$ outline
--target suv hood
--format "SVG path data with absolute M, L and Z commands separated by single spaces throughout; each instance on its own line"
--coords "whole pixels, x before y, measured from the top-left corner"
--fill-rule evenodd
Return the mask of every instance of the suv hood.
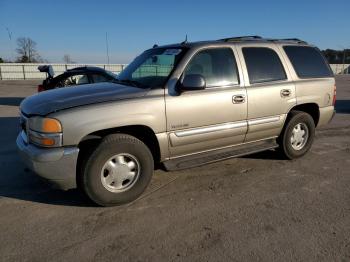
M 26 98 L 22 102 L 20 106 L 20 111 L 27 115 L 46 115 L 50 113 L 74 107 L 97 103 L 119 100 L 140 97 L 144 96 L 147 93 L 148 89 L 144 89 L 112 83 L 99 83 L 97 84 L 90 84 L 79 86 L 68 87 L 46 91 Z

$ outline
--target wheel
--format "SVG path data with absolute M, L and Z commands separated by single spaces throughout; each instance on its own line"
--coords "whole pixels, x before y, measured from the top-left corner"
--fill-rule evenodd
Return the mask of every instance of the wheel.
M 292 111 L 289 116 L 286 124 L 278 140 L 279 146 L 280 151 L 285 158 L 289 159 L 293 159 L 298 158 L 304 155 L 308 152 L 312 145 L 314 139 L 315 133 L 315 124 L 313 118 L 308 114 L 304 112 L 300 111 Z
M 132 136 L 124 134 L 114 134 L 106 137 L 101 142 L 87 159 L 86 163 L 83 169 L 83 188 L 85 192 L 92 201 L 102 206 L 109 206 L 118 205 L 130 202 L 134 200 L 141 195 L 149 183 L 152 177 L 154 168 L 154 164 L 152 155 L 149 149 L 143 142 Z

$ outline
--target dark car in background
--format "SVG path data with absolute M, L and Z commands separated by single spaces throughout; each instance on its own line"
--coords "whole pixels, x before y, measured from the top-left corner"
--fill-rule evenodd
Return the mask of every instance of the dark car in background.
M 89 66 L 79 67 L 74 68 L 66 71 L 58 76 L 54 77 L 54 73 L 52 67 L 49 65 L 42 66 L 38 66 L 38 71 L 47 73 L 47 79 L 43 80 L 42 84 L 38 86 L 38 92 L 40 92 L 52 89 L 66 87 L 68 86 L 81 85 L 102 82 L 111 82 L 115 81 L 117 76 L 113 73 L 102 68 Z

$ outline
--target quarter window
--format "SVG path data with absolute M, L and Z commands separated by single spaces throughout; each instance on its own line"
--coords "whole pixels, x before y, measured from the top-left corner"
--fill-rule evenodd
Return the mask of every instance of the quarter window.
M 299 78 L 305 78 L 329 77 L 333 75 L 330 69 L 320 51 L 315 48 L 307 46 L 284 46 L 284 49 L 294 68 Z
M 282 64 L 276 52 L 269 48 L 251 47 L 242 49 L 247 68 L 249 77 L 250 84 L 259 83 L 273 81 L 285 80 L 287 78 Z
M 92 79 L 94 83 L 104 82 L 108 82 L 109 78 L 108 80 L 105 76 L 98 74 L 92 74 L 91 77 L 92 75 Z
M 238 72 L 235 58 L 233 53 L 230 48 L 218 48 L 216 49 L 209 49 L 198 52 L 192 59 L 187 66 L 184 72 L 184 75 L 194 74 L 198 74 L 202 75 L 205 79 L 207 87 L 214 87 L 221 86 L 236 85 L 239 83 L 238 76 Z
M 64 81 L 64 86 L 78 85 L 87 84 L 89 83 L 89 80 L 86 74 L 82 74 L 78 75 L 74 75 L 67 77 Z

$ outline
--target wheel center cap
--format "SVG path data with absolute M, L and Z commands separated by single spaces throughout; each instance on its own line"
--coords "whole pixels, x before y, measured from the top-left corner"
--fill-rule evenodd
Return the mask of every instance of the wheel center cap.
M 127 175 L 130 171 L 127 165 L 125 164 L 118 164 L 114 169 L 112 173 L 112 174 L 115 179 L 120 178 L 126 177 Z
M 298 142 L 301 142 L 303 138 L 302 135 L 302 133 L 300 132 L 296 132 L 295 136 L 295 140 Z

